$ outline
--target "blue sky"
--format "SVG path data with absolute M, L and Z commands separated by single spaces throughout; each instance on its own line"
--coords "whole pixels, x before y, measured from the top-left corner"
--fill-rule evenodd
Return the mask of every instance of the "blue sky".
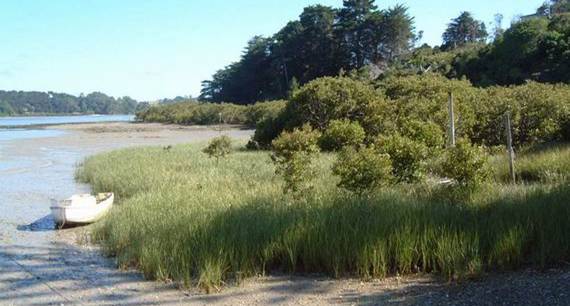
M 256 34 L 271 35 L 280 29 L 287 21 L 296 19 L 305 6 L 318 3 L 338 7 L 342 5 L 342 0 L 121 0 L 0 0 L 0 89 L 54 91 L 75 94 L 101 91 L 114 96 L 129 96 L 141 100 L 149 100 L 180 95 L 198 95 L 201 81 L 208 78 L 217 70 L 238 59 L 248 39 Z M 459 15 L 460 11 L 470 11 L 479 19 L 489 23 L 497 12 L 505 15 L 505 26 L 517 15 L 532 13 L 544 0 L 481 0 L 475 1 L 431 0 L 382 0 L 376 2 L 382 9 L 399 3 L 407 5 L 415 18 L 417 30 L 424 30 L 424 43 L 441 44 L 441 35 L 450 19 Z

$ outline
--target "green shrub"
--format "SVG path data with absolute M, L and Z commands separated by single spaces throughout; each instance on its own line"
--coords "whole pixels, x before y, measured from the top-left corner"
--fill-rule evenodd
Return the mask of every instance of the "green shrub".
M 445 134 L 440 126 L 433 122 L 428 122 L 416 120 L 409 120 L 401 129 L 401 134 L 415 141 L 422 143 L 427 146 L 430 150 L 430 152 L 435 152 L 444 147 L 445 143 Z
M 322 149 L 330 151 L 335 151 L 347 146 L 357 146 L 363 143 L 366 136 L 365 132 L 358 122 L 353 122 L 346 120 L 332 120 L 320 139 L 320 144 Z
M 372 87 L 363 82 L 358 81 L 343 77 L 334 78 L 330 77 L 324 77 L 310 82 L 297 91 L 295 93 L 288 106 L 292 115 L 290 125 L 297 126 L 307 123 L 319 130 L 325 130 L 332 120 L 340 120 L 344 119 L 361 123 L 366 128 L 367 117 L 372 117 L 376 116 L 378 111 L 383 110 L 380 106 L 385 103 L 383 97 L 376 92 Z
M 355 193 L 360 194 L 374 190 L 379 187 L 386 185 L 392 181 L 392 165 L 389 154 L 380 154 L 373 148 L 363 147 L 357 149 L 350 147 L 346 147 L 339 153 L 337 161 L 333 165 L 333 174 L 340 177 L 339 187 L 343 188 Z
M 493 87 L 486 89 L 487 97 L 479 102 L 476 109 L 477 119 L 473 133 L 470 137 L 472 141 L 489 145 L 501 145 L 506 143 L 504 116 L 507 111 L 511 113 L 511 121 L 513 137 L 513 143 L 517 146 L 528 144 L 564 140 L 564 122 L 570 117 L 570 107 L 567 102 L 570 97 L 570 85 L 558 85 L 542 84 L 534 82 L 529 82 L 523 85 L 506 87 Z
M 428 147 L 424 144 L 420 142 L 411 140 L 410 138 L 396 134 L 379 137 L 376 142 L 376 147 L 379 152 L 384 154 L 388 154 L 392 160 L 393 172 L 394 175 L 399 182 L 407 182 L 407 183 L 420 181 L 425 177 L 426 167 L 426 160 L 428 156 Z
M 398 129 L 404 129 L 411 121 L 430 122 L 435 123 L 442 131 L 446 131 L 449 123 L 448 100 L 449 92 L 453 93 L 456 117 L 456 132 L 458 136 L 467 137 L 471 135 L 473 127 L 479 119 L 476 115 L 475 110 L 481 99 L 485 99 L 485 91 L 474 87 L 466 80 L 452 80 L 440 75 L 428 73 L 423 75 L 415 76 L 387 78 L 377 84 L 379 88 L 390 100 L 389 107 L 386 120 L 393 122 Z
M 465 186 L 475 186 L 487 181 L 490 176 L 489 160 L 488 155 L 485 150 L 481 147 L 473 145 L 466 140 L 461 139 L 457 143 L 455 147 L 451 148 L 446 152 L 445 159 L 442 165 L 443 176 L 454 180 L 459 184 Z
M 314 168 L 312 164 L 316 154 L 319 152 L 318 141 L 320 134 L 318 131 L 312 129 L 310 125 L 306 124 L 301 128 L 297 128 L 290 132 L 284 132 L 276 139 L 272 143 L 273 150 L 272 159 L 276 166 L 276 174 L 281 175 L 285 181 L 284 192 L 286 193 L 290 192 L 297 196 L 308 190 L 312 187 L 310 183 L 314 176 Z
M 248 105 L 245 115 L 245 124 L 251 127 L 255 127 L 261 122 L 269 118 L 275 118 L 282 112 L 286 105 L 288 101 L 281 100 L 277 101 L 259 102 L 252 105 Z
M 266 117 L 258 122 L 256 126 L 256 129 L 252 138 L 247 144 L 247 148 L 252 149 L 266 149 L 270 148 L 272 141 L 278 137 L 284 130 L 288 120 L 289 116 L 287 110 L 283 109 L 278 113 L 268 113 Z
M 206 148 L 203 149 L 203 152 L 207 154 L 212 158 L 216 158 L 217 161 L 231 153 L 231 148 L 232 142 L 231 138 L 225 135 L 222 135 L 211 140 Z

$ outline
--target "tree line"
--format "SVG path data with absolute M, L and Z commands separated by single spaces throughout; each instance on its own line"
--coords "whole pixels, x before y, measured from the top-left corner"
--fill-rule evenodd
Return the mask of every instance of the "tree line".
M 341 9 L 335 9 L 329 6 L 317 5 L 306 7 L 298 19 L 290 22 L 274 35 L 270 37 L 256 36 L 249 41 L 239 62 L 234 63 L 215 73 L 211 80 L 204 81 L 200 99 L 213 102 L 229 101 L 240 104 L 247 104 L 259 101 L 283 98 L 293 89 L 302 84 L 319 77 L 338 74 L 341 70 L 350 71 L 372 63 L 378 65 L 392 61 L 402 54 L 409 51 L 419 36 L 414 30 L 414 18 L 410 16 L 407 7 L 400 5 L 384 10 L 378 9 L 373 0 L 345 0 Z
M 139 103 L 135 100 L 129 97 L 125 97 L 115 98 L 99 92 L 95 92 L 85 95 L 76 96 L 63 93 L 47 92 L 25 91 L 0 91 L 0 115 L 37 114 L 74 114 L 78 113 L 85 114 L 132 114 L 144 107 L 147 106 L 147 103 Z
M 239 104 L 249 104 L 259 101 L 288 98 L 291 92 L 300 86 L 318 77 L 342 75 L 349 72 L 361 74 L 364 78 L 384 78 L 394 75 L 422 74 L 429 71 L 440 73 L 450 78 L 466 77 L 476 85 L 481 86 L 521 84 L 528 80 L 553 83 L 570 81 L 570 0 L 554 0 L 544 3 L 534 14 L 521 17 L 505 30 L 502 25 L 502 15 L 496 15 L 493 27 L 489 28 L 469 12 L 462 12 L 458 17 L 451 20 L 442 36 L 442 46 L 415 46 L 423 33 L 415 30 L 414 19 L 409 13 L 407 7 L 400 5 L 382 10 L 377 7 L 374 0 L 345 0 L 340 9 L 319 5 L 309 6 L 304 9 L 298 20 L 292 21 L 271 37 L 256 36 L 249 41 L 240 60 L 216 72 L 211 79 L 203 82 L 200 100 L 215 102 L 231 102 Z

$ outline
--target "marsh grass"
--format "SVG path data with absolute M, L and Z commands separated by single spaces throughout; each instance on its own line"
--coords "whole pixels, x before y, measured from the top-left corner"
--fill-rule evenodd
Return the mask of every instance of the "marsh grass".
M 529 183 L 552 183 L 566 181 L 570 178 L 570 144 L 563 144 L 545 145 L 537 147 L 529 147 L 520 149 L 515 160 L 515 171 L 517 179 L 522 182 Z M 494 168 L 496 169 L 495 174 L 496 179 L 503 182 L 508 182 L 510 179 L 508 164 L 507 154 L 505 153 L 495 157 L 493 161 Z
M 524 266 L 546 267 L 570 260 L 570 190 L 564 183 L 544 185 L 510 186 L 499 184 L 484 186 L 479 189 L 451 193 L 448 187 L 435 187 L 427 185 L 411 185 L 395 187 L 364 196 L 353 196 L 335 187 L 338 182 L 329 172 L 335 155 L 322 154 L 317 163 L 318 172 L 314 190 L 301 201 L 282 195 L 282 183 L 275 175 L 268 153 L 239 151 L 218 163 L 201 153 L 202 146 L 181 145 L 167 152 L 160 148 L 142 148 L 117 151 L 88 158 L 77 173 L 77 179 L 91 184 L 96 192 L 112 190 L 117 193 L 118 203 L 110 215 L 94 228 L 93 237 L 102 244 L 109 255 L 116 255 L 121 266 L 137 266 L 150 279 L 171 279 L 212 290 L 229 281 L 273 271 L 325 273 L 333 277 L 358 276 L 364 279 L 381 278 L 387 275 L 421 272 L 441 274 L 451 279 L 475 276 L 483 271 L 515 269 Z

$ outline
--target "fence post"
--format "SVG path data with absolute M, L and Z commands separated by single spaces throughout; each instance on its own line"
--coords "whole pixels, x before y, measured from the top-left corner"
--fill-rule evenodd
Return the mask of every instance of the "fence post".
M 514 150 L 512 144 L 512 136 L 511 123 L 510 112 L 506 112 L 505 115 L 505 124 L 507 139 L 507 148 L 509 156 L 509 167 L 511 179 L 513 184 L 516 183 L 516 179 L 515 168 L 514 164 L 515 156 Z
M 450 139 L 449 144 L 450 147 L 455 147 L 456 145 L 455 132 L 455 123 L 454 108 L 453 93 L 449 92 L 448 100 L 449 104 L 449 117 L 450 121 L 449 128 L 449 135 Z

